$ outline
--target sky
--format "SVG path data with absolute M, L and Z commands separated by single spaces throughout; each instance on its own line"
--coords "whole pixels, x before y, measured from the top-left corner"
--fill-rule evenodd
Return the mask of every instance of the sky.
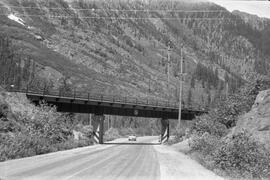
M 270 1 L 264 0 L 208 0 L 211 1 L 226 8 L 226 9 L 230 11 L 237 10 L 249 13 L 250 14 L 254 14 L 260 17 L 266 17 L 270 19 Z

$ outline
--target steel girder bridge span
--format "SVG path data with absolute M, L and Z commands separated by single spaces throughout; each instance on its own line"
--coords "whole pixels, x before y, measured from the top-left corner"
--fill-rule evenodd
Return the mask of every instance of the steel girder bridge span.
M 55 105 L 58 112 L 82 113 L 95 114 L 92 117 L 92 121 L 94 138 L 96 142 L 102 144 L 103 142 L 104 125 L 104 121 L 105 115 L 131 116 L 135 117 L 156 118 L 160 118 L 162 127 L 161 134 L 161 142 L 166 142 L 169 137 L 169 119 L 178 120 L 178 102 L 173 102 L 151 99 L 140 99 L 132 97 L 127 97 L 111 96 L 86 93 L 79 92 L 69 93 L 62 93 L 58 91 L 38 90 L 31 90 L 27 88 L 25 89 L 10 89 L 11 92 L 25 93 L 28 99 L 37 105 L 43 100 L 50 104 Z M 207 109 L 203 108 L 199 106 L 195 107 L 187 107 L 183 103 L 181 113 L 181 118 L 184 120 L 191 120 L 197 116 L 202 114 L 207 113 Z

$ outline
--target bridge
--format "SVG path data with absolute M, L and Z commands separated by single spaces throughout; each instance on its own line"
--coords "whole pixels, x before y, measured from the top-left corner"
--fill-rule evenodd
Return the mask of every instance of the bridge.
M 161 118 L 162 129 L 161 136 L 163 141 L 166 141 L 169 137 L 169 123 L 168 119 L 178 119 L 179 106 L 177 101 L 173 102 L 161 100 L 146 98 L 143 99 L 131 97 L 127 97 L 111 96 L 99 94 L 93 94 L 82 92 L 75 91 L 72 93 L 62 92 L 58 90 L 35 90 L 27 88 L 21 89 L 12 88 L 8 91 L 26 94 L 27 98 L 37 105 L 43 100 L 49 104 L 55 105 L 58 112 L 86 113 L 94 114 L 93 119 L 94 138 L 95 136 L 98 143 L 103 143 L 103 131 L 104 115 L 134 116 L 135 117 Z M 183 120 L 192 120 L 195 116 L 207 113 L 207 109 L 200 106 L 194 107 L 190 107 L 182 104 L 181 116 Z

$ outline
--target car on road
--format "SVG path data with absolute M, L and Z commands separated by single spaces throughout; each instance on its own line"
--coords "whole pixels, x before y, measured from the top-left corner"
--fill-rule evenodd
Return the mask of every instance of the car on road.
M 137 139 L 136 135 L 130 135 L 128 138 L 129 141 L 136 141 Z

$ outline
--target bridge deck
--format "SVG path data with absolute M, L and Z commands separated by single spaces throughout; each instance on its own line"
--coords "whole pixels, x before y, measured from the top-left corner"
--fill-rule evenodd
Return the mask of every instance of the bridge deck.
M 56 105 L 58 111 L 64 112 L 85 113 L 106 114 L 126 116 L 148 117 L 157 118 L 161 118 L 178 119 L 178 102 L 173 102 L 151 99 L 142 99 L 131 97 L 107 96 L 95 94 L 77 92 L 66 94 L 68 93 L 59 93 L 59 91 L 35 91 L 27 89 L 14 89 L 11 91 L 16 92 L 25 93 L 29 99 L 38 104 L 40 100 L 44 100 L 50 104 Z M 193 118 L 197 115 L 208 112 L 207 110 L 201 107 L 188 107 L 183 104 L 182 111 L 182 115 L 183 119 L 189 120 Z

